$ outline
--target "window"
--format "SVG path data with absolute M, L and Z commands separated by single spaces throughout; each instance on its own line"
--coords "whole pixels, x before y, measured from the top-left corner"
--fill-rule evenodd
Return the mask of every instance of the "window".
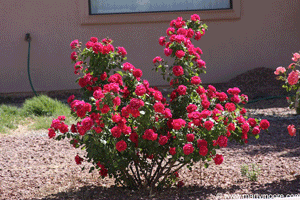
M 145 23 L 154 23 L 169 22 L 179 16 L 183 17 L 184 19 L 188 19 L 193 14 L 198 14 L 203 21 L 212 20 L 227 20 L 238 19 L 240 18 L 241 0 L 76 0 L 80 23 L 82 25 L 103 25 L 122 24 Z M 131 4 L 126 4 L 122 2 L 131 2 Z M 202 2 L 201 7 L 197 3 Z M 198 5 L 196 11 L 194 5 Z M 185 5 L 181 3 L 185 1 Z M 157 6 L 159 5 L 166 5 L 164 6 Z M 119 2 L 118 4 L 114 2 Z
M 130 13 L 153 12 L 188 11 L 209 10 L 228 9 L 232 9 L 232 0 L 89 0 L 89 15 L 113 14 Z

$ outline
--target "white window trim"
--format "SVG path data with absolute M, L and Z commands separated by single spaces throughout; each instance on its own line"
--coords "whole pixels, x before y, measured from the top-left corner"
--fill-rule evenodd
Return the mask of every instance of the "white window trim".
M 89 4 L 87 0 L 77 0 L 78 11 L 81 25 L 102 25 L 121 24 L 144 23 L 149 23 L 168 22 L 180 16 L 184 19 L 189 19 L 192 14 L 198 14 L 203 21 L 212 20 L 219 20 L 238 19 L 240 18 L 241 4 L 241 0 L 232 0 L 232 9 L 218 10 L 189 11 L 173 12 L 165 12 L 145 13 L 115 14 L 93 15 L 89 15 Z

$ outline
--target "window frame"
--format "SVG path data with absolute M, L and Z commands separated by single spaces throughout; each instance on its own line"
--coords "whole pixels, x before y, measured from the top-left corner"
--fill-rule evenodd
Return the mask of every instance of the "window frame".
M 231 0 L 231 5 L 232 9 L 220 9 L 212 10 L 180 11 L 169 11 L 147 12 L 124 13 L 120 14 L 102 14 L 90 15 L 89 3 L 85 0 L 76 0 L 77 4 L 79 19 L 81 25 L 106 25 L 129 24 L 152 23 L 160 23 L 169 22 L 174 19 L 180 16 L 184 19 L 189 19 L 192 14 L 198 14 L 202 20 L 206 21 L 213 20 L 225 20 L 240 19 L 241 15 L 241 0 Z
M 91 11 L 91 1 L 93 0 L 88 0 L 89 6 L 89 15 L 107 15 L 120 14 L 125 15 L 129 14 L 142 13 L 156 13 L 173 12 L 187 12 L 191 11 L 192 12 L 203 11 L 220 10 L 231 10 L 232 8 L 232 0 L 228 0 L 230 1 L 230 8 L 225 8 L 209 9 L 197 9 L 181 10 L 177 10 L 161 11 L 149 11 L 133 12 L 124 12 L 108 13 L 100 13 L 92 14 Z

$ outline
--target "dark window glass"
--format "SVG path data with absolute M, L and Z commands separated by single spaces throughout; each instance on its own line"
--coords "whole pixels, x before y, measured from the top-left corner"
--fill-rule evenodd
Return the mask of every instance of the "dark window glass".
M 89 11 L 90 15 L 105 14 L 133 13 L 150 12 L 187 11 L 205 10 L 232 9 L 232 4 L 231 0 L 89 0 Z

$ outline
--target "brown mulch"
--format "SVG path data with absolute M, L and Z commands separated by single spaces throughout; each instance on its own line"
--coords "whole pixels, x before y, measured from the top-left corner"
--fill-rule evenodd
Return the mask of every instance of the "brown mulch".
M 213 163 L 205 170 L 198 165 L 194 166 L 192 172 L 185 168 L 179 172 L 180 178 L 186 184 L 181 188 L 172 188 L 156 193 L 153 198 L 141 191 L 132 191 L 122 188 L 113 186 L 113 179 L 100 179 L 97 172 L 88 173 L 89 164 L 76 165 L 74 160 L 75 154 L 84 155 L 81 151 L 72 147 L 67 140 L 57 141 L 47 138 L 47 131 L 29 131 L 25 124 L 10 134 L 0 134 L 0 199 L 218 199 L 217 195 L 221 199 L 226 194 L 300 194 L 300 136 L 290 137 L 287 132 L 286 125 L 293 124 L 300 128 L 300 117 L 294 115 L 294 112 L 288 109 L 284 98 L 260 101 L 248 105 L 249 116 L 262 116 L 270 120 L 269 132 L 262 132 L 258 140 L 250 139 L 248 145 L 239 145 L 233 142 L 229 143 L 228 147 L 217 150 L 218 153 L 224 155 L 224 162 L 218 166 Z M 217 89 L 222 89 L 235 86 L 239 86 L 244 93 L 249 95 L 250 99 L 259 98 L 284 94 L 283 89 L 272 78 L 267 76 L 271 70 L 262 68 L 253 70 L 239 76 L 225 84 L 216 85 Z M 247 177 L 243 177 L 240 171 L 243 164 L 249 165 L 255 162 L 260 168 L 260 173 L 257 181 L 250 181 Z M 10 102 L 14 101 L 15 105 L 19 105 L 23 101 L 10 96 Z M 260 88 L 257 80 L 253 81 L 254 76 L 266 85 Z M 80 171 L 84 165 L 87 169 Z M 62 93 L 56 96 L 61 97 Z

